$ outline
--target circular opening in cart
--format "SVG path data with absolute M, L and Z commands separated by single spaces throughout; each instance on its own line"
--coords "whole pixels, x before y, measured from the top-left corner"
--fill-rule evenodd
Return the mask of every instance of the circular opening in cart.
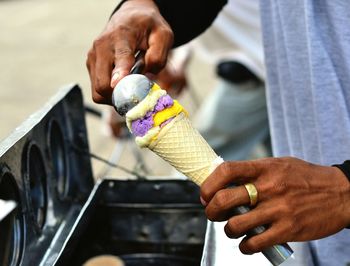
M 68 171 L 67 162 L 66 149 L 63 134 L 58 122 L 53 120 L 50 125 L 49 132 L 49 140 L 50 150 L 52 162 L 54 173 L 56 180 L 56 187 L 59 198 L 63 198 L 67 195 L 68 187 Z
M 32 209 L 32 213 L 35 221 L 37 225 L 40 229 L 44 226 L 46 218 L 47 202 L 47 186 L 46 181 L 47 177 L 44 164 L 43 158 L 39 148 L 36 145 L 32 144 L 29 148 L 27 160 L 27 172 L 29 180 L 29 191 Z
M 15 266 L 19 265 L 22 257 L 24 246 L 24 218 L 21 210 L 21 206 L 20 201 L 19 192 L 17 188 L 15 180 L 10 173 L 4 173 L 0 178 L 0 199 L 8 202 L 7 203 L 6 206 L 9 206 L 8 200 L 14 202 L 18 205 L 14 209 L 10 208 L 7 208 L 8 211 L 6 216 L 0 221 L 0 265 L 8 265 Z M 5 205 L 3 206 L 5 209 Z

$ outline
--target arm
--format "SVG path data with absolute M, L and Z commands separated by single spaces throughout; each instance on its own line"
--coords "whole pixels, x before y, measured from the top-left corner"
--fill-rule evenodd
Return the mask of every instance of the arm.
M 160 13 L 169 24 L 174 34 L 174 47 L 180 46 L 190 41 L 205 31 L 212 23 L 225 4 L 227 3 L 227 0 L 193 0 L 189 1 L 181 0 L 177 1 L 161 0 L 153 0 L 159 8 Z M 123 3 L 131 0 L 122 0 L 112 13 L 112 15 L 120 8 Z
M 113 89 L 119 81 L 122 78 L 128 74 L 134 62 L 134 54 L 139 50 L 145 51 L 145 72 L 157 73 L 165 66 L 168 53 L 174 42 L 173 30 L 175 33 L 175 45 L 179 45 L 190 40 L 205 30 L 212 22 L 224 4 L 226 0 L 205 0 L 179 1 L 157 0 L 156 3 L 152 0 L 130 0 L 128 1 L 123 1 L 111 17 L 105 28 L 98 38 L 94 41 L 93 45 L 88 54 L 87 62 L 92 88 L 92 95 L 95 102 L 100 103 L 111 104 L 111 96 Z M 200 14 L 200 20 L 196 19 L 198 14 Z M 179 8 L 185 6 L 185 8 Z
M 201 188 L 201 198 L 206 207 L 206 213 L 209 219 L 215 221 L 221 221 L 228 220 L 224 230 L 228 237 L 235 238 L 242 236 L 250 229 L 260 225 L 267 225 L 269 229 L 259 235 L 243 239 L 240 245 L 241 252 L 248 254 L 261 251 L 270 246 L 280 243 L 292 241 L 305 241 L 319 239 L 336 233 L 350 224 L 350 183 L 342 171 L 335 167 L 316 165 L 294 158 L 268 158 L 259 160 L 236 162 L 227 162 L 218 167 L 214 172 L 204 183 Z M 258 190 L 258 202 L 255 208 L 247 213 L 232 217 L 232 208 L 250 203 L 247 191 L 242 185 L 249 182 L 253 183 Z M 228 188 L 229 183 L 234 183 L 239 186 L 232 188 Z

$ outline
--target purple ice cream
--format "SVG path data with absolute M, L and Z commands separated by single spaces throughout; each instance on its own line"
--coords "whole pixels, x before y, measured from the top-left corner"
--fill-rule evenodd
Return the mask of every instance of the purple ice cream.
M 152 128 L 154 123 L 153 118 L 153 111 L 148 111 L 144 117 L 133 121 L 131 125 L 133 134 L 137 136 L 144 136 L 148 131 L 148 130 Z
M 173 100 L 170 96 L 166 94 L 158 99 L 157 103 L 154 108 L 153 112 L 155 113 L 163 110 L 167 108 L 172 106 L 174 104 Z
M 164 95 L 158 99 L 157 103 L 152 111 L 147 112 L 145 116 L 142 118 L 134 120 L 131 125 L 133 134 L 136 136 L 142 137 L 143 136 L 152 128 L 154 124 L 153 117 L 154 114 L 167 108 L 172 106 L 174 103 L 172 98 L 168 95 Z

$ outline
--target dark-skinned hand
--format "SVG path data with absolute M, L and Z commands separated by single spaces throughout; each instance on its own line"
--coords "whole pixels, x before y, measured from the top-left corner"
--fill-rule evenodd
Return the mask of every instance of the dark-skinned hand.
M 350 183 L 339 168 L 312 164 L 299 159 L 289 158 L 270 158 L 248 161 L 226 162 L 220 165 L 207 179 L 201 186 L 201 200 L 206 207 L 205 211 L 209 220 L 216 221 L 227 221 L 225 228 L 226 235 L 231 238 L 238 238 L 246 234 L 248 230 L 260 225 L 267 225 L 268 229 L 264 232 L 250 238 L 244 238 L 240 244 L 241 253 L 248 254 L 259 252 L 273 245 L 293 241 L 306 241 L 318 239 L 331 235 L 350 225 Z M 245 214 L 232 216 L 232 208 L 243 205 L 249 205 L 250 200 L 247 192 L 243 184 L 251 182 L 256 186 L 258 193 L 258 203 L 252 210 Z M 237 187 L 230 187 L 231 183 L 236 183 Z
M 93 42 L 93 46 L 88 53 L 87 63 L 92 87 L 92 98 L 96 103 L 111 104 L 111 96 L 114 88 L 120 79 L 127 75 L 135 62 L 134 56 L 138 50 L 145 51 L 145 73 L 149 72 L 156 74 L 165 66 L 168 53 L 173 43 L 173 33 L 170 27 L 159 12 L 158 8 L 152 0 L 134 0 L 127 1 L 115 12 L 98 38 Z

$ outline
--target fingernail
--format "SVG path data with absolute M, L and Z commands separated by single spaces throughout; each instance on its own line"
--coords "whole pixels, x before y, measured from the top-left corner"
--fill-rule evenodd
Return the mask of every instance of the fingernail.
M 116 85 L 118 81 L 120 74 L 120 73 L 121 72 L 117 71 L 112 74 L 111 82 L 111 86 L 113 89 Z
M 203 206 L 207 206 L 207 202 L 201 197 L 200 196 L 200 200 Z

